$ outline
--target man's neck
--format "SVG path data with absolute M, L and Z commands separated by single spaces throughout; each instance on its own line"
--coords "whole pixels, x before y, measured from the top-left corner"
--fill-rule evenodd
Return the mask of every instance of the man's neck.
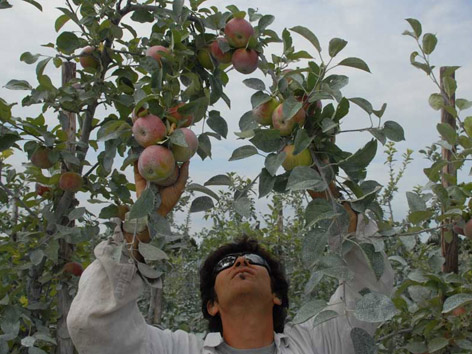
M 223 328 L 223 338 L 227 344 L 234 348 L 241 349 L 246 349 L 259 348 L 270 345 L 274 339 L 273 317 L 271 306 L 249 306 L 247 304 L 234 305 L 227 311 L 220 311 Z

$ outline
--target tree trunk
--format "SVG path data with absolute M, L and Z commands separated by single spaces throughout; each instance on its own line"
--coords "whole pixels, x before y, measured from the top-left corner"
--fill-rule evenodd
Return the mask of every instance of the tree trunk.
M 56 354 L 74 354 L 74 347 L 68 331 L 66 321 L 72 300 L 69 283 L 66 279 L 62 279 L 59 284 L 60 288 L 57 293 L 57 305 L 59 317 L 58 318 L 56 339 L 57 343 Z M 64 112 L 68 118 L 68 123 L 65 130 L 68 137 L 68 150 L 73 153 L 75 151 L 76 129 L 76 119 L 75 114 L 68 112 Z M 73 245 L 68 243 L 63 239 L 59 239 L 59 266 L 62 266 L 71 260 L 73 252 Z M 64 85 L 76 76 L 76 63 L 65 62 L 62 67 L 62 84 Z M 73 205 L 74 197 L 61 199 L 69 202 L 67 206 L 64 210 L 58 210 L 61 215 Z M 69 221 L 62 218 L 56 220 L 56 222 L 63 224 Z M 65 165 L 62 168 L 63 172 L 68 169 Z M 55 205 L 60 209 L 60 205 Z
M 457 273 L 458 271 L 458 249 L 459 245 L 458 240 L 458 236 L 454 231 L 447 228 L 441 228 L 441 236 L 442 254 L 445 258 L 445 262 L 443 265 L 443 272 L 448 273 L 452 272 Z M 449 162 L 443 169 L 442 184 L 445 189 L 452 185 L 444 175 L 445 173 L 457 181 L 457 172 L 455 166 Z M 451 115 L 443 108 L 441 112 L 441 123 L 449 124 L 456 132 L 456 123 L 455 118 Z M 456 150 L 455 145 L 451 151 L 442 147 L 442 156 L 444 160 L 451 161 Z M 440 73 L 441 90 L 444 95 L 445 91 L 443 85 L 446 67 L 440 67 Z M 449 99 L 448 105 L 454 107 L 455 105 L 455 95 L 452 95 Z M 445 219 L 442 224 L 448 224 L 452 221 L 449 219 Z M 454 73 L 450 77 L 454 78 Z

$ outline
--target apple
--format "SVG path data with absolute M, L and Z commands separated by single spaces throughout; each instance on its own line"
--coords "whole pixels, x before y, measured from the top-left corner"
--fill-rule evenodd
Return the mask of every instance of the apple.
M 65 172 L 61 174 L 59 181 L 59 188 L 65 191 L 76 192 L 80 190 L 82 186 L 83 182 L 83 180 L 80 174 L 73 172 Z
M 239 72 L 245 74 L 249 74 L 253 72 L 257 69 L 258 63 L 258 53 L 252 49 L 248 49 L 242 48 L 235 51 L 232 56 L 232 63 L 235 69 Z
M 212 61 L 210 51 L 208 48 L 204 48 L 204 49 L 199 50 L 197 54 L 197 59 L 200 64 L 206 69 L 210 70 L 214 70 L 215 67 Z
M 153 145 L 162 140 L 166 137 L 167 130 L 165 125 L 160 118 L 154 115 L 150 114 L 143 117 L 138 118 L 134 123 L 132 129 L 134 136 L 136 140 L 141 146 L 145 147 Z
M 294 168 L 298 166 L 310 166 L 313 162 L 309 149 L 305 149 L 296 155 L 293 155 L 293 152 L 296 146 L 292 145 L 286 145 L 283 150 L 287 154 L 282 165 L 286 171 L 290 171 Z
M 191 114 L 182 115 L 178 110 L 181 107 L 185 105 L 186 104 L 182 102 L 180 103 L 179 103 L 175 106 L 171 107 L 168 111 L 168 119 L 179 127 L 186 127 L 190 126 L 193 122 L 193 115 Z
M 76 276 L 80 276 L 83 272 L 83 268 L 81 264 L 77 262 L 69 262 L 64 265 L 63 270 L 64 273 L 68 273 Z
M 469 219 L 466 223 L 464 227 L 463 228 L 463 233 L 467 238 L 472 239 L 472 219 Z
M 175 184 L 179 176 L 179 167 L 176 165 L 173 172 L 169 177 L 162 181 L 156 182 L 157 185 L 165 187 Z
M 285 136 L 290 135 L 294 128 L 296 124 L 303 125 L 305 121 L 305 110 L 302 108 L 292 117 L 288 119 L 283 115 L 283 103 L 280 103 L 273 112 L 272 117 L 272 123 L 274 128 L 280 131 L 280 136 Z
M 51 190 L 51 188 L 40 184 L 38 183 L 35 184 L 35 189 L 36 193 L 40 196 L 42 196 L 46 193 L 49 193 Z
M 223 63 L 226 64 L 231 62 L 232 58 L 231 52 L 230 51 L 226 52 L 223 52 L 220 47 L 220 43 L 228 43 L 227 39 L 220 37 L 214 40 L 210 45 L 210 50 L 211 54 L 219 63 Z
M 129 212 L 129 208 L 128 206 L 124 204 L 121 204 L 117 206 L 117 215 L 120 219 L 124 221 L 125 219 L 126 213 Z
M 141 176 L 148 181 L 155 182 L 163 181 L 171 175 L 174 171 L 176 162 L 171 150 L 159 145 L 152 145 L 145 148 L 138 160 L 138 170 Z
M 231 46 L 237 48 L 241 48 L 246 47 L 249 41 L 250 37 L 254 35 L 254 29 L 249 22 L 242 18 L 234 18 L 226 23 L 224 30 L 225 35 L 228 41 Z
M 463 306 L 459 306 L 461 307 L 458 307 L 453 310 L 452 311 L 452 315 L 456 316 L 457 317 L 458 317 L 466 313 L 467 312 L 465 308 Z
M 148 109 L 144 108 L 146 107 L 141 106 L 138 110 L 134 109 L 133 108 L 132 115 L 132 123 L 135 123 L 136 120 L 141 117 L 148 115 L 149 113 Z
M 95 48 L 90 46 L 88 46 L 84 48 L 80 54 L 80 58 L 79 61 L 81 65 L 84 69 L 88 68 L 92 68 L 96 69 L 99 67 L 100 63 L 98 59 L 94 56 Z
M 44 146 L 39 146 L 33 153 L 31 157 L 31 163 L 35 166 L 42 169 L 46 169 L 51 167 L 55 165 L 54 164 L 49 158 L 49 154 L 52 150 Z
M 180 145 L 172 144 L 171 147 L 174 157 L 177 162 L 185 162 L 189 160 L 193 156 L 197 150 L 198 146 L 198 140 L 195 134 L 190 129 L 186 128 L 179 128 L 174 131 L 174 134 L 179 131 L 182 133 L 188 146 L 186 147 Z
M 147 49 L 146 52 L 146 56 L 152 57 L 154 59 L 160 64 L 161 62 L 162 53 L 170 53 L 170 51 L 169 49 L 165 47 L 160 45 L 155 45 L 157 46 L 152 46 Z
M 252 112 L 255 119 L 259 124 L 264 125 L 271 125 L 272 123 L 272 116 L 273 112 L 275 109 L 279 104 L 279 103 L 275 98 L 271 98 L 270 100 L 266 102 L 261 104 L 255 108 L 254 108 Z

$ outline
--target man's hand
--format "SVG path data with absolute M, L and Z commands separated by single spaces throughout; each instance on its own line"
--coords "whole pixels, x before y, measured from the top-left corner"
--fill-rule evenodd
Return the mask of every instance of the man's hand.
M 178 202 L 185 188 L 189 172 L 189 162 L 185 162 L 179 169 L 179 176 L 175 184 L 167 187 L 159 187 L 159 190 L 161 199 L 161 203 L 157 211 L 158 214 L 164 217 L 173 209 Z M 150 235 L 148 229 L 145 230 L 135 236 L 131 233 L 123 232 L 125 239 L 129 244 L 133 243 L 133 257 L 139 261 L 144 261 L 138 251 L 138 242 L 150 242 Z M 147 181 L 140 175 L 137 167 L 137 163 L 134 164 L 134 174 L 137 198 L 139 198 L 146 187 Z

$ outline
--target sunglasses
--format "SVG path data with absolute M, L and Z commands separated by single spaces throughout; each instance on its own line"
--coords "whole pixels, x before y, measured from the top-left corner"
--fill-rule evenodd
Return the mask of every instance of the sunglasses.
M 234 254 L 230 254 L 222 258 L 215 266 L 214 270 L 214 274 L 217 274 L 223 270 L 233 266 L 237 259 L 242 256 L 246 259 L 249 264 L 251 264 L 265 267 L 270 274 L 271 271 L 270 266 L 264 258 L 257 254 L 249 253 L 236 253 Z

